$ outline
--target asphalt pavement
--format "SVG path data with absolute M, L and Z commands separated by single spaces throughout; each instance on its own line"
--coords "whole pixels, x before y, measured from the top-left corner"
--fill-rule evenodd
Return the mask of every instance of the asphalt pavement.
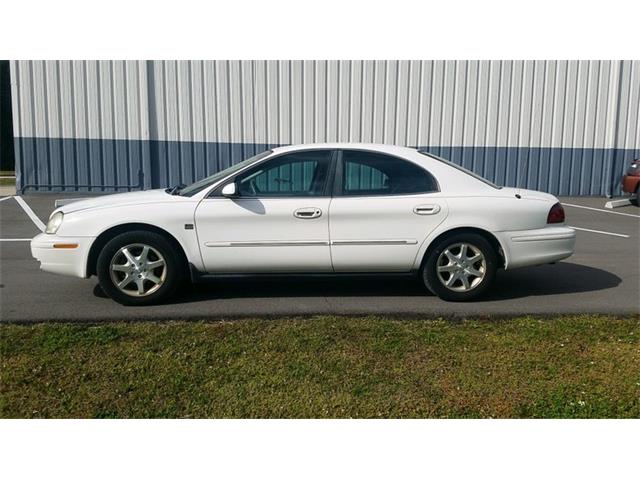
M 0 320 L 5 321 L 42 322 L 47 321 L 64 321 L 218 319 L 244 317 L 322 314 L 382 314 L 437 317 L 502 316 L 517 314 L 595 313 L 640 314 L 640 208 L 631 205 L 610 210 L 603 209 L 606 199 L 589 197 L 562 198 L 569 225 L 577 228 L 576 254 L 557 264 L 499 272 L 493 289 L 484 299 L 471 303 L 448 303 L 428 293 L 418 279 L 411 277 L 383 276 L 313 277 L 276 277 L 215 280 L 204 284 L 185 285 L 180 293 L 166 304 L 148 307 L 124 307 L 105 297 L 99 288 L 95 277 L 85 280 L 55 275 L 40 271 L 38 262 L 30 256 L 28 239 L 38 234 L 38 228 L 15 198 L 3 196 L 0 200 Z M 55 198 L 69 198 L 70 194 L 40 194 L 21 197 L 44 223 L 53 209 Z

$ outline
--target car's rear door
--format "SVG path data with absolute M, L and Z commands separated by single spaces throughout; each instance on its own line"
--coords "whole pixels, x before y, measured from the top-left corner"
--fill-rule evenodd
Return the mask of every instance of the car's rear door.
M 335 272 L 355 272 L 359 271 L 382 272 L 402 272 L 411 270 L 420 246 L 429 233 L 446 218 L 446 204 L 441 198 L 435 178 L 420 166 L 407 160 L 397 157 L 370 151 L 345 149 L 340 151 L 333 199 L 331 205 L 329 219 L 332 261 Z
M 291 152 L 272 158 L 238 175 L 235 180 L 238 196 L 234 198 L 224 197 L 217 191 L 201 202 L 194 213 L 199 244 L 206 271 L 212 273 L 310 272 L 327 272 L 332 271 L 329 242 L 328 216 L 331 197 L 329 179 L 333 173 L 335 150 L 322 149 Z

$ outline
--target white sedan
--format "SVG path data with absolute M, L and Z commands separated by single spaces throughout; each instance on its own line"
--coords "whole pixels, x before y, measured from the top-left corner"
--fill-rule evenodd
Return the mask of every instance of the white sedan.
M 170 296 L 180 284 L 209 276 L 276 273 L 317 274 L 416 272 L 429 290 L 445 300 L 462 301 L 477 298 L 491 286 L 498 268 L 510 269 L 555 262 L 570 256 L 574 252 L 575 231 L 565 225 L 564 210 L 555 196 L 535 191 L 500 187 L 450 162 L 414 149 L 397 146 L 335 143 L 290 146 L 271 149 L 188 186 L 111 195 L 71 202 L 53 211 L 45 231 L 31 241 L 32 255 L 39 260 L 44 271 L 86 278 L 96 274 L 105 293 L 122 304 L 141 305 L 155 303 Z

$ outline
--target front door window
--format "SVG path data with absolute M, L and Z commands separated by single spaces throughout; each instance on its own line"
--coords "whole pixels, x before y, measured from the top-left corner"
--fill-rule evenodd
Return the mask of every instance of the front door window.
M 327 150 L 320 151 L 304 151 L 283 155 L 265 163 L 240 176 L 237 180 L 238 190 L 240 197 L 316 197 L 325 195 L 327 179 L 331 158 L 331 151 Z

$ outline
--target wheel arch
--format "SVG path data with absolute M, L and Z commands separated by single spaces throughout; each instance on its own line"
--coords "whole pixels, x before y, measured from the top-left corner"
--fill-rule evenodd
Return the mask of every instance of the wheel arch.
M 506 250 L 499 240 L 494 234 L 483 228 L 473 226 L 461 226 L 457 227 L 454 227 L 439 233 L 435 237 L 429 241 L 428 245 L 420 260 L 419 268 L 421 269 L 429 255 L 439 241 L 446 237 L 461 233 L 473 233 L 483 236 L 493 247 L 499 260 L 499 267 L 504 268 L 507 262 L 506 257 Z
M 173 245 L 183 261 L 185 268 L 189 265 L 187 256 L 183 246 L 174 236 L 165 229 L 152 225 L 144 223 L 133 222 L 118 225 L 110 227 L 98 235 L 91 246 L 88 254 L 86 266 L 86 273 L 87 277 L 97 274 L 97 262 L 100 252 L 103 248 L 111 239 L 120 234 L 137 230 L 152 232 L 162 235 Z

